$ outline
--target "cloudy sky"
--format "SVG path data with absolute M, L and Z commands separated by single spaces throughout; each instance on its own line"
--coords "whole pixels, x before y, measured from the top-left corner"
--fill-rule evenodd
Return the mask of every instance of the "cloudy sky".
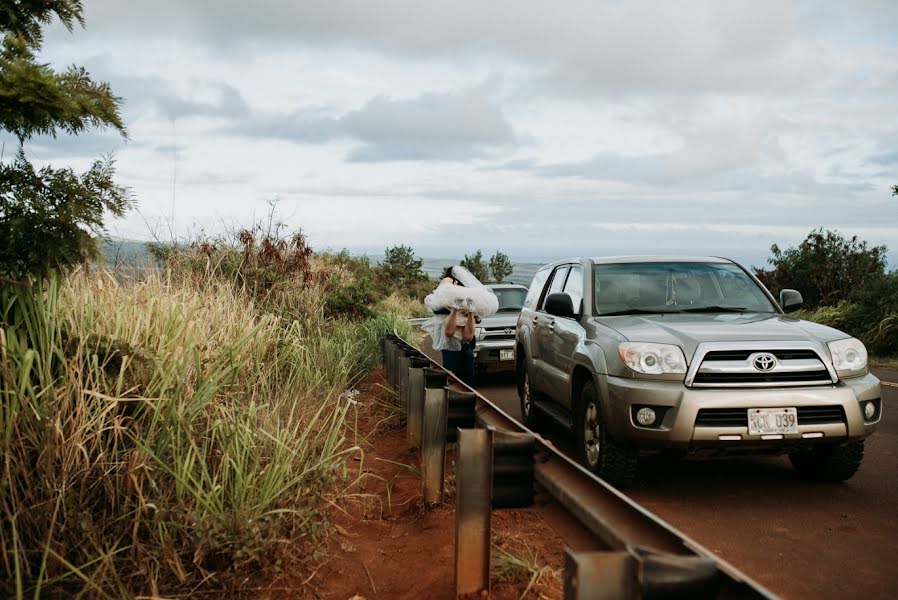
M 84 0 L 85 30 L 50 29 L 42 58 L 54 65 L 82 64 L 123 98 L 129 141 L 107 132 L 53 140 L 35 140 L 26 148 L 33 159 L 82 167 L 100 153 L 115 152 L 121 181 L 132 187 L 139 209 L 109 227 L 112 233 L 136 239 L 219 231 L 263 217 L 273 199 L 288 224 L 305 229 L 314 246 L 375 251 L 396 243 L 410 244 L 424 256 L 454 256 L 477 248 L 502 250 L 522 260 L 583 253 L 682 251 L 729 255 L 759 264 L 771 243 L 795 244 L 814 226 L 829 227 L 890 247 L 893 266 L 898 262 L 898 202 L 889 188 L 898 182 L 898 3 L 893 0 L 624 2 L 429 1 L 161 0 L 152 1 Z

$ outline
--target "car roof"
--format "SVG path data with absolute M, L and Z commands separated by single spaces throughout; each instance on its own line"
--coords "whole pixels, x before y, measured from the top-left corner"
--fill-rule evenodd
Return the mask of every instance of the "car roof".
M 541 270 L 546 268 L 569 263 L 580 263 L 587 261 L 593 264 L 647 263 L 667 263 L 674 262 L 691 263 L 695 262 L 704 263 L 714 263 L 721 264 L 735 262 L 730 259 L 722 257 L 706 256 L 672 255 L 623 255 L 619 256 L 587 257 L 574 257 L 558 260 L 544 265 Z
M 489 284 L 483 284 L 489 288 L 504 288 L 508 289 L 515 288 L 519 288 L 528 289 L 526 286 L 518 284 L 510 283 L 491 283 Z
M 588 259 L 595 264 L 629 263 L 648 262 L 657 262 L 661 263 L 670 262 L 695 262 L 718 263 L 726 263 L 733 262 L 729 259 L 720 257 L 677 255 L 649 255 L 643 256 L 632 255 L 628 256 L 596 257 Z

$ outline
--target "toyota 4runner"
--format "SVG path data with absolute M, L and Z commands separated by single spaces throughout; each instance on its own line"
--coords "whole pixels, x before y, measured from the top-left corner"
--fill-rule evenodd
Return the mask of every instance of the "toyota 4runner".
M 800 292 L 782 289 L 778 302 L 751 273 L 733 261 L 719 258 L 667 257 L 577 258 L 546 265 L 535 275 L 519 318 L 516 337 L 516 364 L 522 416 L 529 428 L 548 417 L 574 431 L 581 461 L 596 474 L 619 486 L 634 479 L 639 452 L 671 450 L 696 455 L 736 453 L 788 453 L 797 471 L 813 479 L 836 481 L 848 479 L 858 470 L 864 453 L 864 438 L 872 433 L 881 417 L 880 383 L 867 369 L 867 353 L 863 343 L 836 329 L 789 317 L 786 313 L 802 305 Z

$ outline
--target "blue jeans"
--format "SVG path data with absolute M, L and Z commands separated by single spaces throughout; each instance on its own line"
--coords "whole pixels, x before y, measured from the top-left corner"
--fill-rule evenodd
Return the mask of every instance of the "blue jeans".
M 471 346 L 467 344 L 466 349 L 457 351 L 449 350 L 442 350 L 442 361 L 444 368 L 454 373 L 458 378 L 469 386 L 473 387 L 474 383 L 474 354 Z

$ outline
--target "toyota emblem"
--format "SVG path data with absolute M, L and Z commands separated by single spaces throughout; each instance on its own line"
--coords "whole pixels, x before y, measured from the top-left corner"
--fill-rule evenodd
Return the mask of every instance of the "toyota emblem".
M 759 371 L 766 372 L 771 371 L 777 364 L 776 358 L 772 354 L 766 353 L 755 355 L 752 361 L 754 368 Z
M 512 328 L 506 328 L 504 331 L 505 335 L 511 335 L 514 333 L 514 329 Z

